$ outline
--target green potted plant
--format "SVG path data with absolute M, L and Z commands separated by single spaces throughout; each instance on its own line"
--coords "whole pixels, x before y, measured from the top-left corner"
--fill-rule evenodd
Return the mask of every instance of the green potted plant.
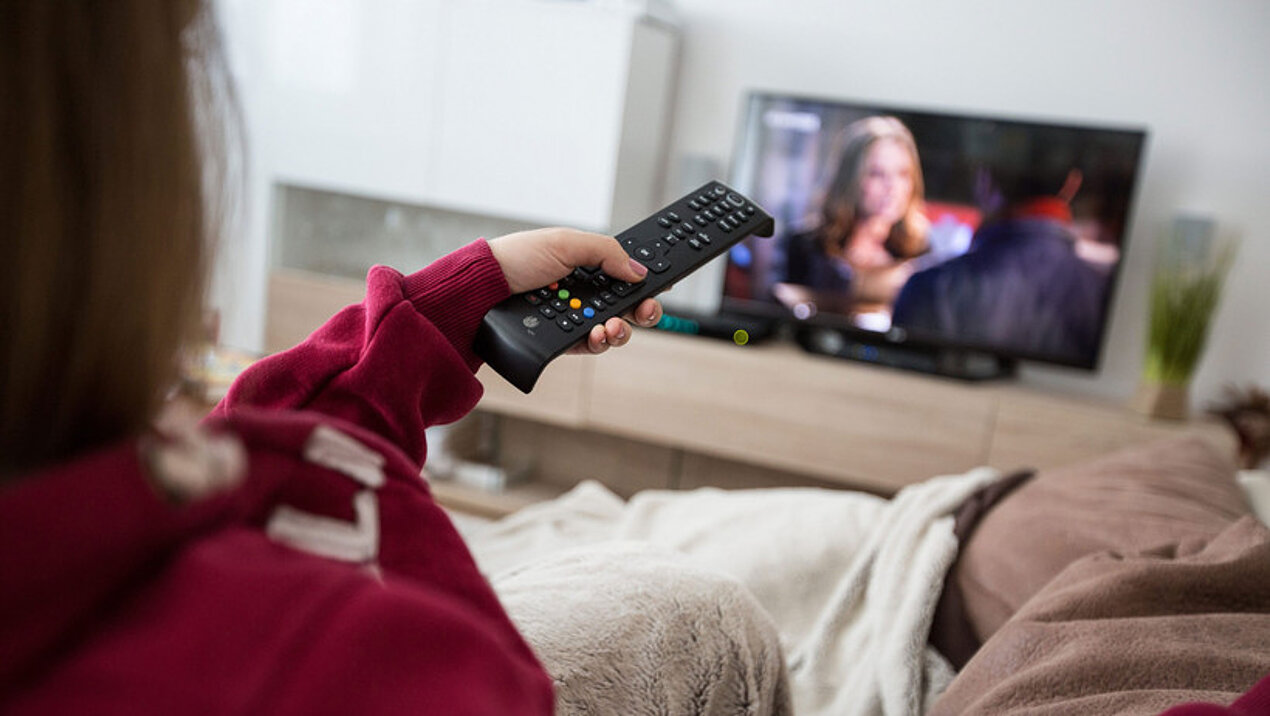
M 1143 374 L 1134 402 L 1136 408 L 1145 414 L 1158 418 L 1183 419 L 1189 415 L 1189 385 L 1204 351 L 1212 317 L 1220 298 L 1223 285 L 1235 254 L 1235 245 L 1213 246 L 1213 221 L 1204 218 L 1178 217 L 1161 248 L 1151 285 L 1150 314 Z

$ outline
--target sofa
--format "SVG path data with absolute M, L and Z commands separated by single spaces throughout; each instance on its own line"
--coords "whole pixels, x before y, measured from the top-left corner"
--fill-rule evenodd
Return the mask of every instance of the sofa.
M 930 478 L 887 499 L 866 493 L 817 489 L 646 491 L 624 501 L 594 481 L 496 522 L 461 525 L 477 560 L 557 682 L 560 713 L 601 713 L 626 699 L 629 713 L 725 713 L 681 707 L 671 681 L 718 672 L 718 665 L 695 665 L 680 652 L 697 643 L 706 654 L 712 637 L 746 645 L 746 654 L 765 654 L 762 670 L 748 663 L 730 678 L 751 690 L 745 712 L 816 714 L 977 714 L 1090 713 L 1155 714 L 1194 700 L 1228 705 L 1270 672 L 1270 533 L 1241 492 L 1233 459 L 1199 438 L 1175 438 L 1057 469 L 1003 474 L 986 468 Z M 722 603 L 675 601 L 695 580 L 730 606 L 753 614 L 721 625 L 683 616 L 695 610 L 723 613 Z M 681 633 L 674 655 L 649 632 Z M 604 687 L 579 680 L 596 671 L 603 660 Z M 784 669 L 771 669 L 771 652 L 781 653 Z M 613 626 L 635 619 L 641 628 L 615 631 Z M 659 688 L 630 691 L 632 683 Z M 659 587 L 662 571 L 675 576 Z

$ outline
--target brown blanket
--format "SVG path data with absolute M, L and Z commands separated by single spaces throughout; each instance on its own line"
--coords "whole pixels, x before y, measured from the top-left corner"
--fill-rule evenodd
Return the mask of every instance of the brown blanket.
M 1207 701 L 1228 704 L 1270 671 L 1270 530 L 1250 517 L 1238 521 L 1207 543 L 1194 541 L 1127 556 L 1110 553 L 1094 554 L 1071 565 L 1030 600 L 983 646 L 932 709 L 931 714 L 1156 714 L 1170 706 L 1189 701 Z

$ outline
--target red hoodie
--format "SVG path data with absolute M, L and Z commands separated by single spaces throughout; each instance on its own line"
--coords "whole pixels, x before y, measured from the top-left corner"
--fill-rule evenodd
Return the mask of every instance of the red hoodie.
M 472 408 L 481 395 L 470 345 L 481 316 L 510 291 L 485 242 L 479 240 L 408 277 L 381 266 L 370 271 L 365 302 L 348 307 L 296 348 L 261 361 L 239 379 L 204 429 L 232 436 L 246 448 L 246 477 L 237 489 L 178 506 L 159 497 L 144 474 L 139 440 L 132 440 L 22 479 L 0 491 L 0 710 L 6 713 L 545 714 L 552 712 L 551 682 L 502 609 L 446 515 L 434 502 L 420 472 L 425 456 L 424 427 L 457 419 Z

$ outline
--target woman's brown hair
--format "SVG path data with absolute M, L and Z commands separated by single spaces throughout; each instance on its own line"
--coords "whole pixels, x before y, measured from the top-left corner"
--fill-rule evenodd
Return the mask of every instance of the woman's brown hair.
M 210 250 L 225 164 L 215 161 L 220 154 L 218 108 L 232 106 L 212 10 L 197 0 L 41 0 L 2 3 L 0 14 L 0 131 L 6 145 L 0 175 L 0 341 L 0 480 L 142 431 L 178 375 L 178 350 L 198 326 Z
M 913 195 L 904 217 L 893 226 L 886 243 L 887 250 L 898 258 L 910 258 L 925 252 L 928 247 L 926 236 L 927 222 L 921 211 L 924 195 L 924 184 L 916 143 L 911 133 L 898 118 L 875 116 L 856 121 L 846 127 L 838 137 L 838 165 L 832 180 L 828 186 L 823 204 L 821 226 L 818 233 L 822 249 L 836 256 L 843 251 L 855 228 L 858 219 L 862 177 L 869 150 L 880 140 L 896 141 L 907 150 L 913 160 Z

